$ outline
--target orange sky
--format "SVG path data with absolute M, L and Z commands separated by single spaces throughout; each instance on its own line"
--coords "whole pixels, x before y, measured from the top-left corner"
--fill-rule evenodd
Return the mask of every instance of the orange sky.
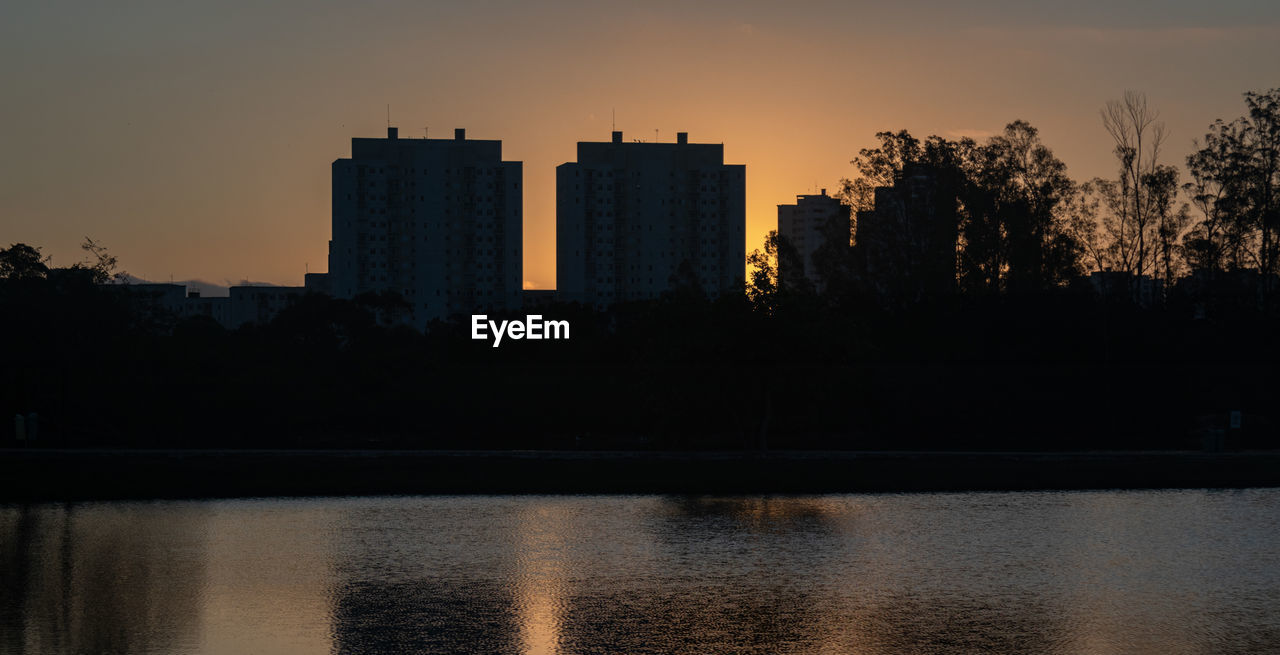
M 87 234 L 107 245 L 131 274 L 154 280 L 198 278 L 222 284 L 244 280 L 300 285 L 304 271 L 326 271 L 331 161 L 349 155 L 350 137 L 385 135 L 385 105 L 403 136 L 444 136 L 463 126 L 471 138 L 502 139 L 506 158 L 525 162 L 525 286 L 554 288 L 554 166 L 573 159 L 577 140 L 607 140 L 612 109 L 626 138 L 670 140 L 685 130 L 694 142 L 724 142 L 727 162 L 747 164 L 748 250 L 776 225 L 776 206 L 853 174 L 848 161 L 881 130 L 907 128 L 918 135 L 983 136 L 1018 118 L 1029 120 L 1078 180 L 1111 173 L 1110 146 L 1097 109 L 1129 88 L 1144 91 L 1172 129 L 1168 161 L 1181 167 L 1192 142 L 1214 118 L 1240 115 L 1242 91 L 1280 86 L 1280 9 L 1234 0 L 1207 6 L 1160 2 L 1160 12 L 1090 0 L 1050 10 L 1004 0 L 986 0 L 958 8 L 935 0 L 895 4 L 707 2 L 691 8 L 678 3 L 474 2 L 431 7 L 413 2 L 168 3 L 134 3 L 126 11 L 93 3 L 28 3 L 7 11 L 0 33 L 0 74 L 7 88 L 0 109 L 0 246 L 20 241 L 40 246 L 61 266 L 81 258 L 77 245 Z

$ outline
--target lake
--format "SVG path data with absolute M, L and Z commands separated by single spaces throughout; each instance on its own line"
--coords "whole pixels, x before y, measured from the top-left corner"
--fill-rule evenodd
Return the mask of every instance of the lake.
M 968 493 L 796 496 L 456 496 L 121 502 L 0 505 L 0 653 L 261 654 L 352 653 L 1139 653 L 1280 653 L 1280 489 Z

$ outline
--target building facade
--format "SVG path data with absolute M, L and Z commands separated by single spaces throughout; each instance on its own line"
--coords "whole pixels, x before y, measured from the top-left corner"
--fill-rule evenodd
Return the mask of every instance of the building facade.
M 557 167 L 557 296 L 561 301 L 585 303 L 601 308 L 623 301 L 652 299 L 678 287 L 695 287 L 711 298 L 742 288 L 745 268 L 745 165 L 725 165 L 722 144 L 690 144 L 686 133 L 679 133 L 675 143 L 623 143 L 621 132 L 614 131 L 610 142 L 578 142 L 577 160 Z
M 352 298 L 362 294 L 391 292 L 402 296 L 412 307 L 413 322 L 421 327 L 432 320 L 465 314 L 520 309 L 522 301 L 522 162 L 502 161 L 501 141 L 466 139 L 464 129 L 455 130 L 454 139 L 399 138 L 397 128 L 388 128 L 387 138 L 353 138 L 351 158 L 335 160 L 332 169 L 332 229 L 327 286 L 334 297 Z
M 227 296 L 203 296 L 199 290 L 180 284 L 143 284 L 105 285 L 112 292 L 128 294 L 134 303 L 134 310 L 161 330 L 168 331 L 180 320 L 197 317 L 208 317 L 226 329 L 236 329 L 250 324 L 267 325 L 281 312 L 295 304 L 310 291 L 304 287 L 239 285 L 229 287 Z
M 819 290 L 823 289 L 823 282 L 814 261 L 814 255 L 829 237 L 841 238 L 847 248 L 850 234 L 850 207 L 827 195 L 826 189 L 822 189 L 820 195 L 798 195 L 796 205 L 777 205 L 778 235 L 793 247 L 803 268 L 803 271 L 790 271 L 781 259 L 778 274 L 782 279 L 801 274 Z
M 956 194 L 953 180 L 924 165 L 911 165 L 898 175 L 892 187 L 876 187 L 874 191 L 874 209 L 857 212 L 856 238 L 859 265 L 871 288 L 893 304 L 908 305 L 953 295 L 956 289 L 956 253 L 958 233 Z
M 234 329 L 249 324 L 265 325 L 271 322 L 280 312 L 298 302 L 307 292 L 306 287 L 266 286 L 232 286 L 229 290 L 228 306 L 229 320 L 227 327 Z

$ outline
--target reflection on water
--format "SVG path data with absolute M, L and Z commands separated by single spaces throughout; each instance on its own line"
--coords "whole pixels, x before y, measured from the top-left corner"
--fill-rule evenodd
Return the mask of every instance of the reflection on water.
M 204 558 L 199 508 L 174 509 L 161 522 L 149 513 L 130 506 L 98 506 L 86 512 L 71 504 L 39 507 L 4 508 L 0 514 L 0 648 L 4 653 L 118 653 L 191 651 L 199 632 L 199 588 L 184 582 L 204 578 Z
M 280 500 L 0 506 L 0 653 L 867 653 L 1280 653 L 1280 490 L 1232 491 L 1009 493 L 794 497 L 458 497 Z

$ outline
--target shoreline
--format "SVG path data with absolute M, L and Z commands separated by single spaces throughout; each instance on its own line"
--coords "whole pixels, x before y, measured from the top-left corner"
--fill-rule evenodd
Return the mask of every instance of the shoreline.
M 0 449 L 0 502 L 79 500 L 459 494 L 709 494 L 909 492 L 1187 488 L 1280 487 L 1280 451 L 1208 453 L 1187 451 L 991 452 L 885 451 L 872 452 L 786 451 L 752 452 L 275 450 L 92 450 Z

